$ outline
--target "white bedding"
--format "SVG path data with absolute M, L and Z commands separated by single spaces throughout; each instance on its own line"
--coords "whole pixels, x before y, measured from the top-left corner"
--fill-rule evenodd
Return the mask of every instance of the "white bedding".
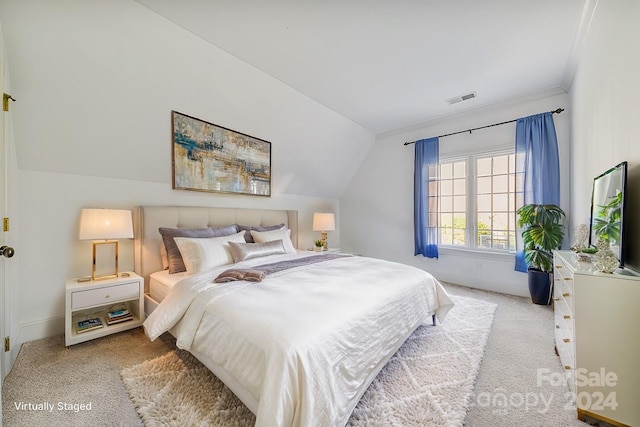
M 150 274 L 149 291 L 150 295 L 155 301 L 160 302 L 168 295 L 176 284 L 184 278 L 189 276 L 189 273 L 185 272 L 171 274 L 167 269 Z
M 363 257 L 347 257 L 274 273 L 258 283 L 244 281 L 216 284 L 211 282 L 218 274 L 231 266 L 222 266 L 208 272 L 193 275 L 181 280 L 145 322 L 145 329 L 151 340 L 171 329 L 177 340 L 178 347 L 206 356 L 212 364 L 219 365 L 247 390 L 259 402 L 256 413 L 256 427 L 290 426 L 344 426 L 357 403 L 371 381 L 390 357 L 419 324 L 436 314 L 440 321 L 454 304 L 436 279 L 422 270 L 401 264 Z M 249 267 L 299 257 L 311 256 L 311 252 L 264 257 L 233 264 L 234 268 Z

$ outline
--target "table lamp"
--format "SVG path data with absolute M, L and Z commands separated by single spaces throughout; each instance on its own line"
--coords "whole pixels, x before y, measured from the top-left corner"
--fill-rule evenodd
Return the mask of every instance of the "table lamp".
M 79 240 L 93 240 L 92 273 L 92 280 L 97 280 L 118 277 L 118 239 L 125 238 L 133 238 L 132 214 L 130 210 L 98 209 L 82 209 L 80 223 Z M 113 253 L 115 262 L 105 269 L 102 268 L 104 262 L 107 262 L 109 253 Z M 98 252 L 101 254 L 101 259 L 100 268 L 97 267 Z
M 335 231 L 335 218 L 333 213 L 314 213 L 313 220 L 313 231 L 321 231 L 321 238 L 323 250 L 327 251 L 327 231 Z

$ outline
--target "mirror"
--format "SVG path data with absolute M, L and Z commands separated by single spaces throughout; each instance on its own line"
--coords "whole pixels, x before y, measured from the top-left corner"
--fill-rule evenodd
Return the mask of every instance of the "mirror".
M 609 240 L 611 250 L 621 263 L 623 258 L 623 221 L 625 186 L 626 186 L 626 171 L 627 163 L 623 162 L 595 178 L 593 184 L 589 242 L 591 246 L 596 246 L 599 237 L 601 237 Z

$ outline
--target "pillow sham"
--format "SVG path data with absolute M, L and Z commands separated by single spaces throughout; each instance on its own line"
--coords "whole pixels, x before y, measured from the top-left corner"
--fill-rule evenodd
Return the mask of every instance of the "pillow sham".
M 263 232 L 266 231 L 278 230 L 284 228 L 286 224 L 282 223 L 281 224 L 269 226 L 253 226 L 237 225 L 239 231 L 246 230 L 245 239 L 247 243 L 255 243 L 255 242 L 251 234 L 251 230 Z
M 225 236 L 239 233 L 236 224 L 223 227 L 215 228 L 174 228 L 160 227 L 159 231 L 162 237 L 165 247 L 167 255 L 167 261 L 170 274 L 187 271 L 183 261 L 182 256 L 174 240 L 175 237 L 201 238 Z
M 272 241 L 277 240 L 282 240 L 283 246 L 286 253 L 298 253 L 292 243 L 290 236 L 292 230 L 284 228 L 279 230 L 267 231 L 261 232 L 253 230 L 250 231 L 256 243 L 263 243 Z
M 199 273 L 221 265 L 232 264 L 234 261 L 229 248 L 229 242 L 244 243 L 244 232 L 240 232 L 232 235 L 217 237 L 200 238 L 178 237 L 173 238 L 181 254 L 187 272 L 191 274 Z
M 276 254 L 286 254 L 282 240 L 275 240 L 263 243 L 241 243 L 229 242 L 229 248 L 235 263 L 245 260 Z
M 162 263 L 162 267 L 164 271 L 169 269 L 169 265 L 167 251 L 164 242 L 160 242 L 160 251 Z

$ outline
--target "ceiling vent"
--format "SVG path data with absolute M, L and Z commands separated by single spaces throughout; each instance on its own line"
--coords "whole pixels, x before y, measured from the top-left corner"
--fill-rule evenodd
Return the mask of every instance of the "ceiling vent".
M 464 101 L 472 99 L 477 97 L 476 93 L 475 92 L 471 92 L 471 93 L 466 94 L 447 99 L 446 102 L 451 105 Z

